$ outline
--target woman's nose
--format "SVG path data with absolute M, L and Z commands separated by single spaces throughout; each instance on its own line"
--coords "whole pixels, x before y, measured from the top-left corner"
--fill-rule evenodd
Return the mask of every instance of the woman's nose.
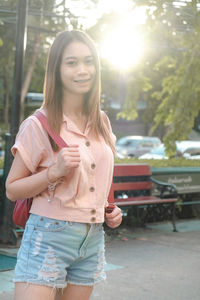
M 78 73 L 87 73 L 87 69 L 85 65 L 86 64 L 81 63 L 83 64 L 79 64 L 78 71 Z

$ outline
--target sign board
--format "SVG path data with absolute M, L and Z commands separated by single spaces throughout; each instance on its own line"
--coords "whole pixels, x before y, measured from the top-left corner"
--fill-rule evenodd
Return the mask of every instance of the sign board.
M 151 168 L 152 174 L 153 177 L 158 180 L 169 183 L 175 184 L 177 188 L 178 192 L 178 194 L 182 194 L 199 193 L 200 191 L 200 168 L 191 168 L 183 167 L 179 168 L 175 167 L 174 168 L 170 167 L 172 168 Z

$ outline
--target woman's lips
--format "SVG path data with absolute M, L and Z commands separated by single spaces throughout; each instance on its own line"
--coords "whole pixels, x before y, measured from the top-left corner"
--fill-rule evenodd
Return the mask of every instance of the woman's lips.
M 73 80 L 77 83 L 86 83 L 90 81 L 90 77 L 89 79 L 85 79 L 77 80 Z

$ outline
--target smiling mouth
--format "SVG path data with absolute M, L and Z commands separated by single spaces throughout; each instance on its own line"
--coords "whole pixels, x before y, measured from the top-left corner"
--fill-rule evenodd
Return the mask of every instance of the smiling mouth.
M 90 81 L 90 77 L 89 79 L 79 80 L 74 80 L 75 82 L 80 83 L 85 83 Z

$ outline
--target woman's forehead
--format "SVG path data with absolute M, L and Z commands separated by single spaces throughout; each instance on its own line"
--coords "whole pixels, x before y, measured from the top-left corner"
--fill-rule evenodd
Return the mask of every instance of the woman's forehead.
M 87 45 L 81 42 L 75 41 L 71 43 L 65 48 L 65 49 L 63 53 L 63 58 L 74 57 L 79 57 L 92 56 L 92 52 L 91 51 Z

